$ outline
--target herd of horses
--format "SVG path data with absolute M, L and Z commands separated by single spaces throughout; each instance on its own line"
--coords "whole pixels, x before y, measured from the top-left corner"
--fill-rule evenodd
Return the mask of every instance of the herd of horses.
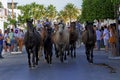
M 28 64 L 30 68 L 38 65 L 38 60 L 39 62 L 40 55 L 42 55 L 42 51 L 44 48 L 44 55 L 45 59 L 49 65 L 50 64 L 52 63 L 53 48 L 55 50 L 55 54 L 57 58 L 59 58 L 62 63 L 63 61 L 67 59 L 67 55 L 70 55 L 72 59 L 73 58 L 76 58 L 76 42 L 79 38 L 78 33 L 80 32 L 76 30 L 76 24 L 75 22 L 71 22 L 70 24 L 70 28 L 69 30 L 62 24 L 57 24 L 55 27 L 54 32 L 52 29 L 50 26 L 51 25 L 45 25 L 42 29 L 40 33 L 33 27 L 33 20 L 27 20 L 27 28 L 28 28 L 26 33 L 25 34 L 24 42 L 25 46 L 28 56 Z M 85 28 L 87 29 L 82 33 L 82 40 L 85 45 L 86 53 L 87 58 L 88 62 L 93 63 L 93 49 L 95 44 L 96 38 L 95 32 L 92 24 L 87 24 Z

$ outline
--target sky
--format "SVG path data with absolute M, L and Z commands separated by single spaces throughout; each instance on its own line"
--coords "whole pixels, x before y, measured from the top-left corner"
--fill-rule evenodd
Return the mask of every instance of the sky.
M 22 5 L 29 4 L 33 2 L 35 2 L 39 4 L 43 4 L 43 5 L 47 6 L 51 4 L 53 4 L 56 8 L 58 11 L 62 10 L 67 3 L 73 3 L 76 7 L 81 9 L 82 1 L 83 0 L 15 0 L 13 1 L 18 3 L 18 5 Z M 12 2 L 12 0 L 8 0 L 8 2 Z

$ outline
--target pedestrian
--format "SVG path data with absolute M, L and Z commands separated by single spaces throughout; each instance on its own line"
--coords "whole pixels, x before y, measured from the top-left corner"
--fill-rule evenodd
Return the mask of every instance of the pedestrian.
M 6 29 L 4 32 L 4 46 L 3 44 L 5 52 L 7 52 L 8 46 L 7 44 L 8 32 Z
M 14 40 L 15 42 L 14 35 L 14 30 L 12 28 L 11 31 L 8 35 L 10 39 L 10 43 L 11 47 L 10 48 L 10 52 L 12 52 L 14 48 Z
M 41 25 L 40 20 L 38 20 L 36 25 L 36 29 L 37 31 L 41 31 L 42 29 L 42 23 Z
M 103 34 L 101 38 L 102 39 L 104 40 L 105 52 L 107 53 L 108 52 L 109 42 L 109 32 L 107 26 L 104 26 L 104 29 Z
M 23 44 L 24 34 L 23 30 L 20 29 L 18 40 L 19 49 L 22 53 Z
M 2 30 L 0 28 L 0 59 L 5 58 L 2 56 L 3 46 L 3 41 L 4 37 L 2 33 Z
M 117 34 L 114 27 L 116 26 L 112 25 L 109 27 L 110 35 L 109 41 L 110 45 L 111 49 L 110 47 L 112 55 L 110 56 L 114 56 L 112 57 L 116 56 L 116 52 L 117 54 L 116 49 L 117 38 Z
M 97 50 L 100 50 L 101 36 L 101 33 L 99 29 L 97 27 L 96 32 L 96 38 Z
M 101 37 L 103 36 L 104 28 L 102 25 L 100 30 L 101 34 Z M 103 38 L 102 38 L 100 44 L 102 49 L 103 47 L 104 49 L 104 42 Z

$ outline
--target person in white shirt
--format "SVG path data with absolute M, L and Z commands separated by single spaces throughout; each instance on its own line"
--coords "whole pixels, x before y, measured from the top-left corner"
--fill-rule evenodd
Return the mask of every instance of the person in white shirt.
M 96 32 L 96 37 L 97 49 L 100 50 L 100 46 L 101 38 L 101 33 L 99 29 L 97 27 Z
M 36 30 L 40 31 L 39 30 L 41 31 L 42 25 L 40 22 L 40 20 L 38 20 L 36 26 Z
M 104 41 L 104 44 L 106 52 L 108 52 L 109 40 L 109 32 L 107 26 L 104 26 L 103 36 L 102 37 Z

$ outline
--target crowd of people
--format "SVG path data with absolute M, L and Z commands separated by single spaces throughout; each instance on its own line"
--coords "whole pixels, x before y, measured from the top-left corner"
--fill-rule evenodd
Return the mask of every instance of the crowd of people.
M 17 33 L 16 30 L 12 29 L 8 30 L 10 29 L 5 30 L 4 33 L 4 35 L 1 29 L 0 30 L 0 58 L 3 58 L 2 53 L 2 52 L 4 48 L 4 52 L 9 52 L 18 51 L 18 47 L 20 52 L 21 51 L 22 51 L 23 44 L 24 34 L 23 30 L 20 29 Z
M 111 53 L 112 56 L 116 56 L 117 52 L 116 48 L 117 46 L 117 34 L 116 30 L 117 32 L 116 28 L 116 24 L 112 23 L 114 24 L 111 24 L 107 26 L 108 25 L 101 26 L 100 30 L 95 24 L 94 27 L 94 28 L 96 32 L 96 46 L 97 50 L 99 50 L 104 47 L 105 49 L 105 51 L 107 54 L 110 49 Z

